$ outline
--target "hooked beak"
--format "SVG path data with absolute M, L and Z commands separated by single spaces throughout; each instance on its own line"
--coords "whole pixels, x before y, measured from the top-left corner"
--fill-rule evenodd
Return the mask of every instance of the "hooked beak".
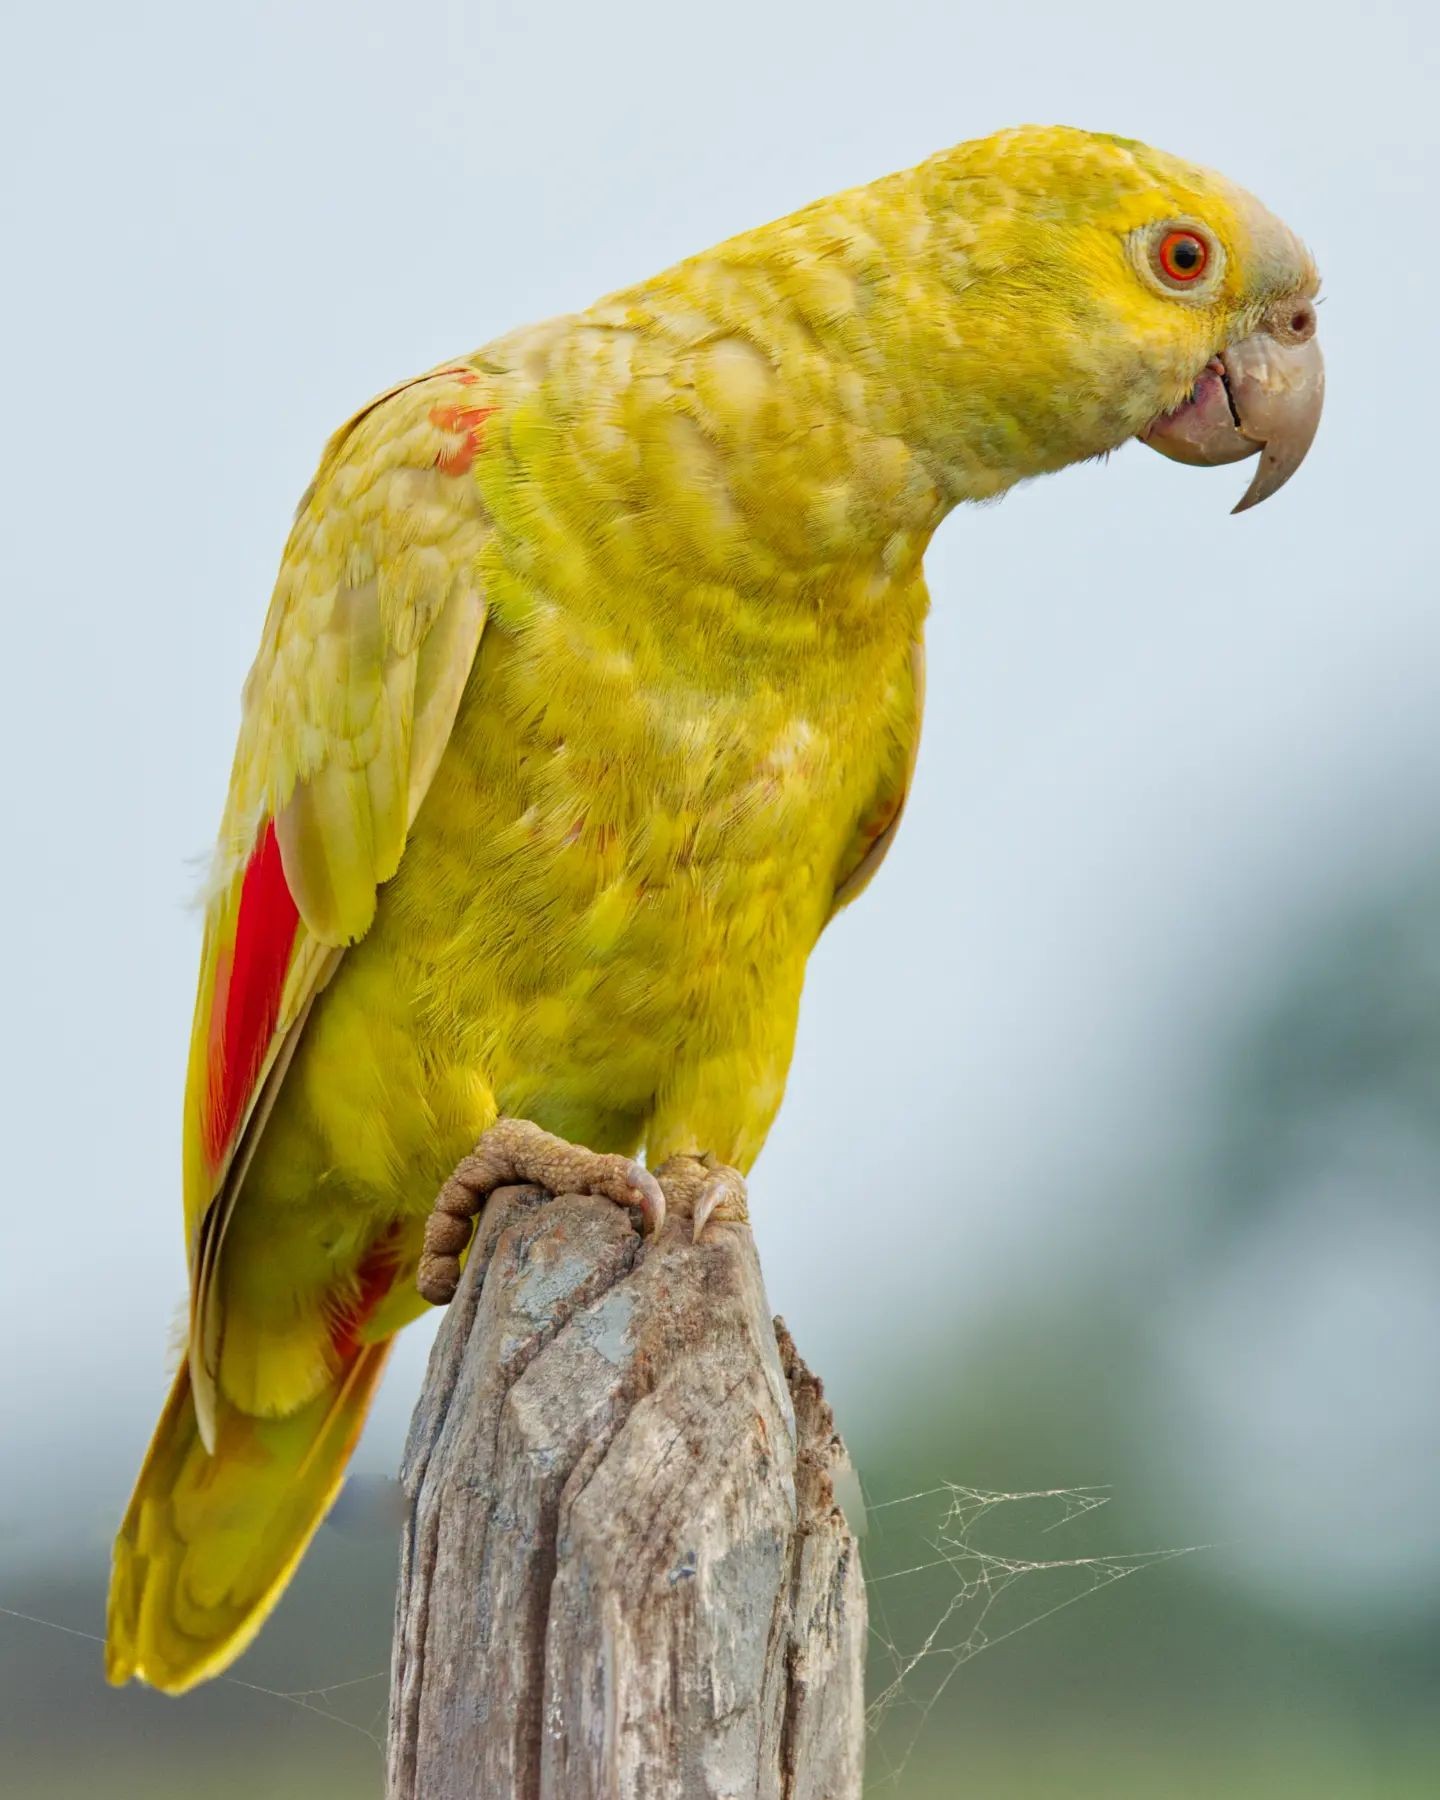
M 1261 463 L 1234 513 L 1245 511 L 1279 490 L 1301 464 L 1318 429 L 1324 393 L 1323 361 L 1315 332 L 1315 311 L 1311 301 L 1292 299 L 1277 306 L 1254 334 L 1228 347 L 1203 370 L 1188 401 L 1159 418 L 1139 434 L 1141 441 L 1172 459 L 1196 465 L 1218 465 L 1260 454 Z

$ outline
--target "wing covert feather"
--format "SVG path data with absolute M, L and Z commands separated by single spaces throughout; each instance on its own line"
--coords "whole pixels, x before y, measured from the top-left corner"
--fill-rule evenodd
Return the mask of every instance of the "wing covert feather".
M 314 996 L 333 974 L 344 946 L 362 937 L 374 918 L 378 887 L 397 872 L 409 830 L 445 749 L 486 618 L 480 563 L 490 527 L 471 470 L 493 408 L 476 403 L 477 372 L 452 365 L 391 390 L 363 409 L 330 439 L 287 542 L 257 657 L 245 684 L 241 725 L 209 899 L 186 1101 L 185 1201 L 192 1288 L 190 1355 L 197 1416 L 207 1442 L 214 1427 L 214 1376 L 223 1329 L 215 1303 L 215 1270 L 252 1135 L 267 1114 Z

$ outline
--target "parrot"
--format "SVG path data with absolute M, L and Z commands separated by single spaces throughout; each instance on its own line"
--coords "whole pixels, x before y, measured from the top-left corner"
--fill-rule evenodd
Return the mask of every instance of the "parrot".
M 1182 464 L 1259 460 L 1239 511 L 1286 483 L 1315 437 L 1323 395 L 1315 262 L 1287 225 L 1226 178 L 1123 136 L 1030 125 L 968 142 L 736 237 L 576 313 L 520 329 L 380 393 L 332 435 L 294 517 L 251 673 L 210 877 L 183 1115 L 183 1200 L 189 1291 L 185 1347 L 113 1548 L 105 1672 L 178 1694 L 223 1671 L 255 1637 L 336 1496 L 395 1333 L 453 1291 L 478 1208 L 505 1181 L 608 1198 L 659 1228 L 670 1159 L 701 1158 L 707 1177 L 692 1229 L 746 1216 L 745 1180 L 782 1102 L 808 957 L 828 922 L 870 882 L 895 838 L 916 764 L 922 712 L 927 545 L 951 510 L 1138 440 Z

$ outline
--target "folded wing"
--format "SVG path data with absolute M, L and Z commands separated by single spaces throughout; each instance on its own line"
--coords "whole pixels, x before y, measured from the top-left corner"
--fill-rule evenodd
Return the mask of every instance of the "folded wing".
M 443 754 L 486 617 L 480 562 L 489 531 L 473 468 L 494 409 L 484 403 L 475 370 L 447 367 L 380 396 L 334 435 L 297 513 L 244 699 L 243 716 L 208 907 L 185 1107 L 185 1209 L 191 1268 L 190 1373 L 201 1438 L 214 1446 L 215 1383 L 224 1328 L 215 1276 L 228 1222 L 255 1140 L 278 1090 L 308 1010 L 344 952 L 370 928 L 380 886 L 397 871 L 411 824 Z

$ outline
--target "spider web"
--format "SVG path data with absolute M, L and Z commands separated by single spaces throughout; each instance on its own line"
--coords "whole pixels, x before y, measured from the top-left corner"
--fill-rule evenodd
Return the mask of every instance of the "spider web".
M 295 1689 L 273 1688 L 224 1673 L 216 1678 L 219 1682 L 290 1705 L 366 1738 L 382 1757 L 385 1750 L 383 1728 L 388 1708 L 388 1667 L 370 1673 L 321 1686 Z M 0 1617 L 5 1617 L 104 1647 L 105 1636 L 0 1604 Z M 374 1683 L 382 1683 L 378 1704 L 374 1699 Z M 335 1697 L 342 1694 L 346 1697 L 338 1702 Z
M 871 1618 L 870 1698 L 866 1714 L 869 1785 L 897 1785 L 926 1725 L 962 1668 L 978 1655 L 1129 1576 L 1192 1552 L 1200 1546 L 1134 1552 L 1068 1556 L 1004 1553 L 981 1540 L 1001 1526 L 1023 1542 L 1061 1530 L 1109 1503 L 1110 1491 L 1100 1486 L 1023 1491 L 997 1491 L 948 1482 L 918 1493 L 867 1505 L 867 1594 Z M 899 1549 L 898 1567 L 882 1566 Z
M 1111 1496 L 1105 1487 L 1078 1487 L 1002 1492 L 949 1482 L 887 1501 L 865 1500 L 867 1578 L 872 1653 L 867 1710 L 867 1786 L 896 1787 L 927 1723 L 961 1669 L 975 1657 L 1104 1588 L 1145 1569 L 1191 1553 L 1200 1546 L 1134 1552 L 1068 1556 L 1004 1553 L 979 1541 L 1000 1520 L 1023 1539 L 1056 1532 L 1106 1505 Z M 383 1758 L 389 1670 L 383 1669 L 311 1688 L 281 1689 L 223 1674 L 219 1681 L 285 1704 L 365 1738 Z M 96 1634 L 0 1604 L 0 1615 L 98 1644 L 105 1640 Z

